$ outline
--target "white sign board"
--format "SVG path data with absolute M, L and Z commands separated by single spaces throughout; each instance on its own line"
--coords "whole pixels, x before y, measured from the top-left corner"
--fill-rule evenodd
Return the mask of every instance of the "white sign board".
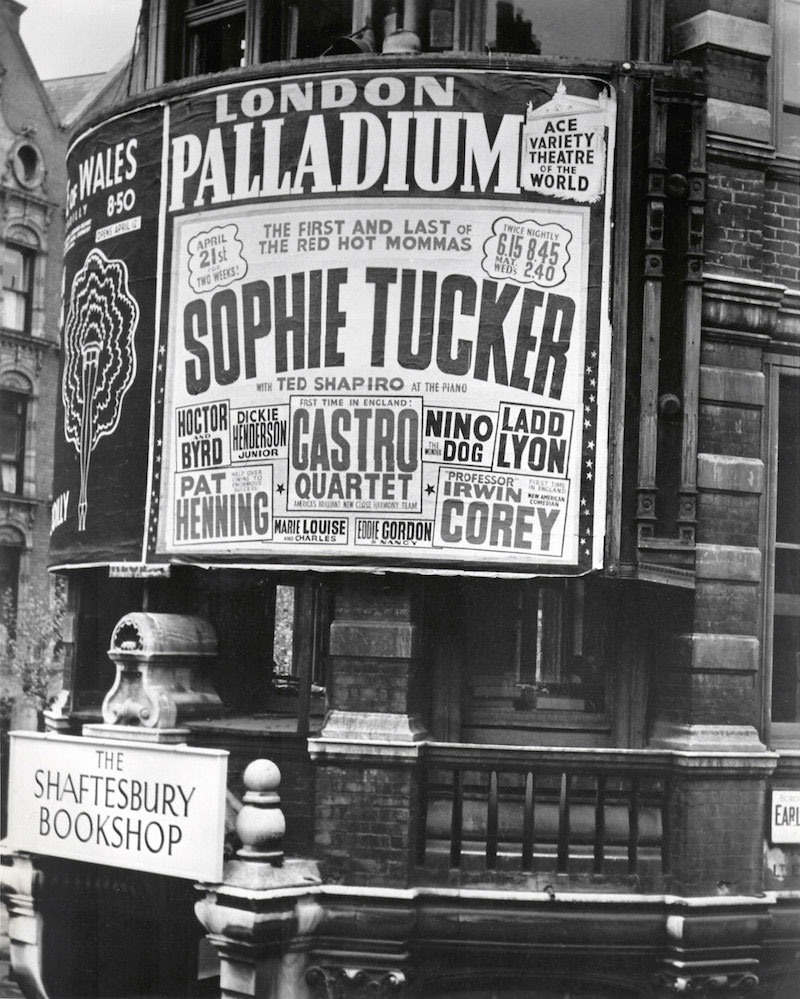
M 185 878 L 219 883 L 222 877 L 227 762 L 227 751 L 168 746 L 12 731 L 10 748 L 8 845 L 14 850 Z
M 771 823 L 770 838 L 772 843 L 781 844 L 800 843 L 800 790 L 778 789 L 773 789 L 771 801 Z

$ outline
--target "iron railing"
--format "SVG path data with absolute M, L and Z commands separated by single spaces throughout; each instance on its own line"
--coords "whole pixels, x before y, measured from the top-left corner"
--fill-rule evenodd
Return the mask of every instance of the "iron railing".
M 667 756 L 658 751 L 526 748 L 433 743 L 426 746 L 422 765 L 417 853 L 419 872 L 458 872 L 474 880 L 489 873 L 551 874 L 610 883 L 616 881 L 652 888 L 662 880 L 666 827 L 665 815 Z

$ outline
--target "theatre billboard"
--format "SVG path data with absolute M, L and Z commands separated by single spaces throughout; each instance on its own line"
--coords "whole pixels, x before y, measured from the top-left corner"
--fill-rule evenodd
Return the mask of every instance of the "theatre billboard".
M 436 569 L 577 573 L 601 566 L 605 512 L 610 331 L 608 320 L 609 219 L 615 102 L 608 84 L 590 78 L 440 68 L 239 81 L 174 96 L 120 115 L 79 136 L 71 147 L 64 314 L 65 354 L 51 546 L 58 565 L 106 561 L 420 566 Z

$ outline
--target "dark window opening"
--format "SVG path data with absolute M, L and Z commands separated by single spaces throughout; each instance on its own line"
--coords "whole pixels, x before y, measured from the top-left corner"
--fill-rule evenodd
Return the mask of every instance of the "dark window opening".
M 800 723 L 800 378 L 786 375 L 778 379 L 778 430 L 775 507 L 775 529 L 771 699 L 773 723 Z
M 783 0 L 778 25 L 778 43 L 781 48 L 779 55 L 780 71 L 778 77 L 778 144 L 780 151 L 793 156 L 800 156 L 800 2 L 796 0 Z
M 436 738 L 471 743 L 572 745 L 606 739 L 610 732 L 607 665 L 612 659 L 616 637 L 602 587 L 596 580 L 463 580 L 434 609 L 436 616 L 448 615 L 447 634 L 432 638 L 434 662 L 433 730 Z
M 42 166 L 39 154 L 35 147 L 29 144 L 21 144 L 15 153 L 14 170 L 20 182 L 26 186 L 34 186 L 39 179 L 42 170 Z
M 204 0 L 191 0 L 186 15 L 187 49 L 187 72 L 192 75 L 218 72 L 245 65 L 245 38 L 246 22 L 245 3 L 240 0 Z
M 486 48 L 492 51 L 559 57 L 563 56 L 590 61 L 613 60 L 618 61 L 627 57 L 628 39 L 628 0 L 605 0 L 602 6 L 602 16 L 598 16 L 597 0 L 522 0 L 494 2 L 489 1 L 486 12 Z
M 248 64 L 284 59 L 316 57 L 327 52 L 335 43 L 352 35 L 353 0 L 311 0 L 301 3 L 284 2 L 269 4 L 243 0 L 188 0 L 184 15 L 186 50 L 184 58 L 185 72 L 189 75 L 219 72 Z M 354 45 L 351 50 L 356 53 L 360 49 Z
M 219 569 L 211 573 L 173 566 L 169 580 L 109 580 L 106 568 L 76 571 L 78 624 L 75 656 L 78 667 L 73 695 L 73 711 L 96 718 L 114 677 L 114 668 L 107 654 L 114 627 L 125 614 L 144 609 L 157 613 L 201 614 L 214 626 L 218 642 L 218 657 L 208 676 L 220 697 L 226 718 L 259 718 L 283 716 L 283 723 L 307 731 L 310 725 L 321 724 L 325 698 L 325 662 L 330 615 L 328 588 L 323 582 L 280 578 L 272 574 Z
M 325 687 L 325 663 L 331 612 L 327 588 L 323 584 L 304 581 L 298 584 L 279 581 L 275 586 L 272 616 L 272 654 L 270 688 L 266 710 L 297 715 L 300 723 L 303 716 L 321 716 L 324 709 Z
M 102 701 L 112 684 L 116 669 L 107 655 L 114 626 L 127 613 L 142 608 L 143 583 L 138 580 L 108 580 L 108 569 L 83 569 L 73 577 L 77 586 L 77 624 L 75 647 L 76 670 L 72 695 L 72 712 L 84 713 L 94 719 L 99 718 Z
M 21 547 L 17 545 L 2 544 L 0 548 L 0 625 L 8 629 L 12 623 L 9 618 L 13 613 L 16 606 L 19 583 L 19 573 L 21 553 Z
M 349 0 L 316 0 L 308 3 L 290 5 L 290 16 L 293 27 L 296 22 L 296 43 L 289 48 L 289 57 L 310 58 L 323 54 L 339 39 L 351 34 L 352 4 Z
M 570 58 L 589 61 L 620 60 L 629 57 L 629 0 L 605 0 L 602 19 L 597 17 L 595 0 L 520 0 L 516 3 L 495 0 L 473 5 L 456 4 L 453 0 L 419 0 L 413 3 L 396 0 L 371 5 L 345 0 L 274 0 L 186 0 L 177 16 L 183 19 L 185 50 L 182 60 L 176 51 L 171 57 L 177 73 L 200 74 L 271 61 L 374 51 L 491 51 Z M 387 43 L 395 34 L 398 40 Z
M 26 436 L 27 408 L 28 400 L 26 395 L 3 388 L 0 391 L 0 488 L 2 492 L 14 495 L 21 495 L 23 491 Z

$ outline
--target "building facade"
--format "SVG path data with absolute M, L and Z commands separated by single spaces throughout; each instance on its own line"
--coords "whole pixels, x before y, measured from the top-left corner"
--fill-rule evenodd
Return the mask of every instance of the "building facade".
M 25 6 L 5 1 L 0 9 L 3 30 L 0 39 L 0 70 L 2 77 L 0 100 L 0 207 L 1 219 L 0 244 L 3 256 L 0 385 L 2 392 L 2 480 L 0 487 L 0 590 L 16 602 L 18 592 L 49 591 L 48 556 L 53 469 L 53 434 L 58 386 L 66 138 L 56 113 L 19 37 L 19 21 Z M 15 694 L 14 725 L 25 725 L 25 699 L 6 676 L 3 680 L 5 694 Z
M 31 995 L 442 996 L 649 997 L 694 993 L 790 995 L 797 984 L 800 925 L 800 733 L 798 448 L 800 139 L 796 1 L 613 0 L 603 3 L 359 2 L 263 4 L 260 0 L 145 1 L 125 98 L 79 124 L 69 152 L 62 389 L 51 539 L 52 567 L 68 576 L 75 612 L 69 706 L 51 727 L 92 738 L 175 741 L 228 754 L 229 858 L 219 885 L 130 871 L 125 858 L 99 866 L 16 839 L 10 904 L 19 973 Z M 65 806 L 58 839 L 101 836 Z M 275 773 L 258 758 L 278 764 L 285 833 L 276 814 Z

